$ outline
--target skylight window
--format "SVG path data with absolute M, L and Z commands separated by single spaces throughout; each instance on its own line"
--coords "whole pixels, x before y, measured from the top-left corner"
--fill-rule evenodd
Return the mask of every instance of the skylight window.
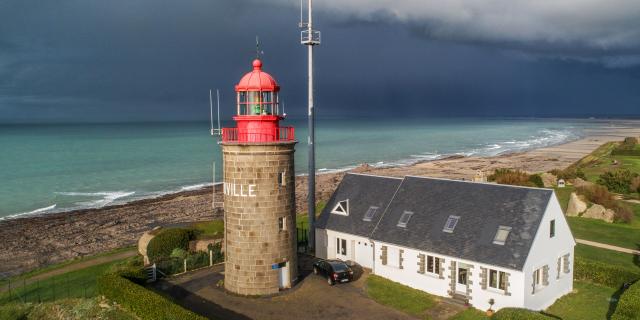
M 499 245 L 503 245 L 505 244 L 510 232 L 513 228 L 506 226 L 499 226 L 494 239 L 493 243 Z
M 346 200 L 340 201 L 338 202 L 331 212 L 331 213 L 336 214 L 348 216 L 349 214 L 349 201 L 347 198 Z
M 457 216 L 450 215 L 447 220 L 444 227 L 443 232 L 452 233 L 453 233 L 454 230 L 460 218 L 461 217 Z
M 377 211 L 379 208 L 380 207 L 372 206 L 371 205 L 365 214 L 363 218 L 363 221 L 368 221 L 368 222 L 372 221 L 373 218 L 377 212 Z
M 413 214 L 413 212 L 408 211 L 404 211 L 398 222 L 397 226 L 400 227 L 406 228 L 407 225 L 410 219 Z

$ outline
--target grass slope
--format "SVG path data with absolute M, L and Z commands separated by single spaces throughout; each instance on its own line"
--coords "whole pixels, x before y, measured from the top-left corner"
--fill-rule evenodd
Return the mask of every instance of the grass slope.
M 575 248 L 575 255 L 582 258 L 606 263 L 622 267 L 623 268 L 640 270 L 640 257 L 634 255 L 585 245 L 581 244 L 577 244 Z
M 567 295 L 558 300 L 556 303 L 546 310 L 546 313 L 560 318 L 564 320 L 597 320 L 608 319 L 608 317 L 615 309 L 618 294 L 616 289 L 584 282 L 574 281 L 574 292 Z
M 429 294 L 423 291 L 411 288 L 375 275 L 370 275 L 367 280 L 366 287 L 367 295 L 374 300 L 379 303 L 415 316 L 421 316 L 427 310 L 435 306 L 437 301 L 435 296 Z
M 45 320 L 72 319 L 93 319 L 116 320 L 133 320 L 137 318 L 107 300 L 96 298 L 91 299 L 67 299 L 54 302 L 31 304 L 12 304 L 0 306 L 0 320 L 37 319 Z
M 640 247 L 640 229 L 636 224 L 608 223 L 600 220 L 575 217 L 567 217 L 571 230 L 575 238 L 584 239 L 636 250 Z

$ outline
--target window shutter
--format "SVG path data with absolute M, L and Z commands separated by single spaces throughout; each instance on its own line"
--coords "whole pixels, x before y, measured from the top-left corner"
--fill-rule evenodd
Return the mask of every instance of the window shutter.
M 562 261 L 562 257 L 559 257 L 557 260 L 557 275 L 556 279 L 559 279 L 560 277 Z
M 569 254 L 567 254 L 563 256 L 564 263 L 563 270 L 564 273 L 568 273 L 570 272 L 570 268 L 569 264 L 570 262 L 569 258 Z
M 532 294 L 535 294 L 536 289 L 536 285 L 537 277 L 539 270 L 535 270 L 532 275 Z
M 380 258 L 382 266 L 383 265 L 387 265 L 387 253 L 388 247 L 386 246 L 382 246 L 381 249 L 381 254 Z
M 548 265 L 545 265 L 543 268 L 543 277 L 542 281 L 544 286 L 548 286 L 549 284 L 549 269 Z
M 418 269 L 417 272 L 421 274 L 424 274 L 425 272 L 425 255 L 423 254 L 418 254 L 417 256 L 418 260 L 417 265 L 418 265 Z
M 487 289 L 488 277 L 488 272 L 487 268 L 480 267 L 480 275 L 481 279 L 480 284 L 482 289 L 485 290 Z
M 399 248 L 399 253 L 398 255 L 399 259 L 398 264 L 400 269 L 403 269 L 403 254 L 404 250 L 400 249 Z
M 439 260 L 440 265 L 439 272 L 439 277 L 440 279 L 444 279 L 444 271 L 445 259 L 441 258 Z

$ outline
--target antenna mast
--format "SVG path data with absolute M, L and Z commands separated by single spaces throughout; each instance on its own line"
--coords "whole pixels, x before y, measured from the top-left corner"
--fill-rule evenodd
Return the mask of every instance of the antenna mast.
M 213 115 L 212 98 L 212 91 L 211 88 L 209 93 L 210 107 L 210 132 L 213 137 L 215 134 L 213 124 Z
M 313 50 L 315 45 L 320 45 L 321 39 L 321 35 L 319 31 L 313 29 L 312 9 L 312 0 L 308 0 L 308 18 L 307 23 L 300 22 L 299 27 L 303 29 L 301 32 L 301 44 L 308 46 L 308 125 L 309 129 L 308 144 L 309 158 L 308 171 L 308 219 L 309 223 L 308 238 L 308 246 L 312 251 L 315 246 L 315 164 L 315 127 L 314 104 L 313 69 Z M 302 0 L 301 1 L 301 21 L 302 19 Z

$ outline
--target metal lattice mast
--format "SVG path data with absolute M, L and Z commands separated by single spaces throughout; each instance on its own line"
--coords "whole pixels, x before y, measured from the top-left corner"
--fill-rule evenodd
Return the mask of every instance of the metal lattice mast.
M 300 27 L 304 28 L 301 33 L 301 44 L 308 46 L 308 125 L 309 129 L 308 142 L 309 153 L 308 174 L 308 219 L 309 223 L 308 238 L 308 245 L 311 250 L 315 245 L 315 155 L 315 126 L 314 103 L 313 68 L 313 52 L 314 46 L 320 44 L 320 32 L 313 29 L 312 8 L 312 0 L 308 0 L 308 20 L 306 24 L 301 21 Z

